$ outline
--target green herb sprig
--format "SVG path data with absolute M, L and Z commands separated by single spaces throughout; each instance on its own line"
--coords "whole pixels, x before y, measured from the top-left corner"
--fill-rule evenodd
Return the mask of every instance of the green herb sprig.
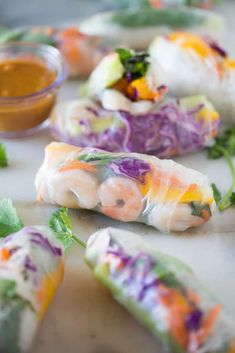
M 93 164 L 97 166 L 103 166 L 112 161 L 118 158 L 118 157 L 114 155 L 110 155 L 99 153 L 95 153 L 97 154 L 84 154 L 79 156 L 78 158 L 81 162 L 82 161 Z
M 36 43 L 45 44 L 53 46 L 56 46 L 56 41 L 53 37 L 46 34 L 42 31 L 34 32 L 31 28 L 29 29 L 22 28 L 14 29 L 8 29 L 10 28 L 0 26 L 0 43 L 6 43 L 16 41 L 20 41 Z
M 19 230 L 23 227 L 23 224 L 16 211 L 10 199 L 3 199 L 1 200 L 0 201 L 0 238 L 6 237 L 6 236 Z
M 213 182 L 212 187 L 215 201 L 220 211 L 223 211 L 228 208 L 235 205 L 235 191 L 234 193 L 235 185 L 235 165 L 233 160 L 233 156 L 235 156 L 235 126 L 227 129 L 224 133 L 216 138 L 214 145 L 208 148 L 208 159 L 218 159 L 224 157 L 226 160 L 232 175 L 232 182 L 227 192 L 223 197 L 220 191 L 217 186 Z
M 116 48 L 116 54 L 117 52 L 122 63 L 125 68 L 125 77 L 130 77 L 132 81 L 133 80 L 143 77 L 146 73 L 149 66 L 149 54 L 146 52 L 141 52 L 137 53 L 131 50 L 126 49 L 122 48 L 118 48 L 117 50 Z
M 80 239 L 76 237 L 73 233 L 70 219 L 68 213 L 68 208 L 62 207 L 53 213 L 49 221 L 49 225 L 52 230 L 55 234 L 58 240 L 61 242 L 65 249 L 69 247 L 75 242 L 79 244 L 82 248 L 86 248 L 86 244 Z M 0 238 L 3 238 L 10 234 L 14 233 L 18 231 L 24 227 L 23 223 L 19 217 L 16 210 L 13 205 L 11 199 L 0 199 Z M 1 287 L 0 292 L 1 294 Z
M 209 215 L 211 216 L 211 210 L 209 205 L 207 204 L 202 204 L 199 202 L 191 202 L 190 204 L 192 211 L 192 213 L 191 214 L 198 217 L 203 217 L 203 216 L 205 212 Z
M 82 248 L 86 248 L 86 244 L 80 239 L 76 237 L 73 233 L 70 219 L 68 213 L 68 209 L 64 207 L 61 207 L 60 209 L 53 213 L 49 221 L 50 228 L 53 230 L 56 235 L 58 239 L 63 245 L 65 249 L 66 249 L 71 246 L 74 242 L 78 243 Z
M 0 143 L 0 167 L 2 167 L 3 168 L 8 166 L 8 160 L 5 147 Z

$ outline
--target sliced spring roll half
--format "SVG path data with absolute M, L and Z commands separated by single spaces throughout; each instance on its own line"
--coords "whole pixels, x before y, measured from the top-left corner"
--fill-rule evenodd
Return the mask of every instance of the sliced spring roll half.
M 51 301 L 63 277 L 64 264 L 62 255 L 64 250 L 61 245 L 49 228 L 41 226 L 24 227 L 16 233 L 9 235 L 0 241 L 0 351 L 6 353 L 14 353 L 27 352 L 30 350 L 35 334 L 47 308 Z
M 161 104 L 155 104 L 150 111 L 143 114 L 136 115 L 120 110 L 111 110 L 103 109 L 101 104 L 90 99 L 80 99 L 59 103 L 54 109 L 51 115 L 51 131 L 54 137 L 59 140 L 73 145 L 94 147 L 114 152 L 136 152 L 140 153 L 151 154 L 161 158 L 168 158 L 175 155 L 180 155 L 198 150 L 210 144 L 217 134 L 220 118 L 210 102 L 203 96 L 192 96 L 183 98 L 178 100 L 174 99 L 164 99 Z
M 113 153 L 93 148 L 81 148 L 61 143 L 50 143 L 46 148 L 44 161 L 36 177 L 36 187 L 39 201 L 60 205 L 72 208 L 81 208 L 95 210 L 114 219 L 127 222 L 132 221 L 142 222 L 153 226 L 163 231 L 180 231 L 203 224 L 210 219 L 214 200 L 212 190 L 208 178 L 204 175 L 194 170 L 185 167 L 170 160 L 160 160 L 155 157 L 134 153 Z
M 183 7 L 173 8 L 154 8 L 146 6 L 139 8 L 137 7 L 110 12 L 101 13 L 93 16 L 81 23 L 80 27 L 81 31 L 89 35 L 97 35 L 105 37 L 115 38 L 117 42 L 121 44 L 137 50 L 145 50 L 156 35 L 164 35 L 173 30 L 181 30 L 183 29 L 201 34 L 213 35 L 217 38 L 222 38 L 224 33 L 224 21 L 221 16 L 211 12 L 200 9 Z
M 205 94 L 214 105 L 221 115 L 222 119 L 230 122 L 235 120 L 235 102 L 234 98 L 235 94 L 235 60 L 228 57 L 226 52 L 211 38 L 198 36 L 194 34 L 185 32 L 174 32 L 166 36 L 158 36 L 152 43 L 149 50 L 151 57 L 157 61 L 164 69 L 166 82 L 169 86 L 170 92 L 179 97 L 189 94 Z
M 134 114 L 140 114 L 148 111 L 153 107 L 155 103 L 161 101 L 167 92 L 167 88 L 164 79 L 164 75 L 161 68 L 156 62 L 152 63 L 148 52 L 137 52 L 123 48 L 118 48 L 112 53 L 103 58 L 103 59 L 90 75 L 88 82 L 87 92 L 89 97 L 94 98 L 99 100 L 104 109 L 113 110 L 121 110 L 130 112 Z
M 44 26 L 46 27 L 34 27 L 28 28 L 10 29 L 2 27 L 0 29 L 0 43 L 5 43 L 15 41 L 20 41 L 38 43 L 50 45 L 57 47 L 61 52 L 67 64 L 70 77 L 87 77 L 95 67 L 100 60 L 111 50 L 110 47 L 111 43 L 105 42 L 100 38 L 96 36 L 89 36 L 79 31 L 77 27 L 56 28 L 54 27 Z
M 112 228 L 107 228 L 97 232 L 89 238 L 85 255 L 85 259 L 94 272 L 95 278 L 111 291 L 113 297 L 142 323 L 154 334 L 168 351 L 177 353 L 181 352 L 235 353 L 235 335 L 234 322 L 227 316 L 219 302 L 203 287 L 190 269 L 178 259 L 164 254 L 154 249 L 135 234 L 125 231 Z

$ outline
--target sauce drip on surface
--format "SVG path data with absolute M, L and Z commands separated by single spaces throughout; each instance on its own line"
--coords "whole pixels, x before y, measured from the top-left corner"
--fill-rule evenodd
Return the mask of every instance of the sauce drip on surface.
M 49 68 L 42 62 L 40 60 L 33 57 L 28 58 L 20 58 L 8 59 L 0 61 L 0 98 L 9 97 L 19 97 L 29 95 L 40 91 L 48 86 L 55 80 L 56 74 L 54 71 Z

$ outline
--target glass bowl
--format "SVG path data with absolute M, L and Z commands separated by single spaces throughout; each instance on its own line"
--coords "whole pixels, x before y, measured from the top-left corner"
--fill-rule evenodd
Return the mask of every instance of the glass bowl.
M 38 60 L 55 73 L 55 78 L 53 82 L 43 89 L 31 94 L 17 97 L 6 97 L 0 96 L 0 136 L 8 138 L 15 137 L 19 137 L 31 134 L 41 129 L 45 124 L 56 101 L 59 88 L 67 76 L 67 69 L 63 57 L 57 49 L 48 45 L 30 43 L 19 42 L 15 43 L 0 44 L 0 63 L 9 59 L 34 59 Z

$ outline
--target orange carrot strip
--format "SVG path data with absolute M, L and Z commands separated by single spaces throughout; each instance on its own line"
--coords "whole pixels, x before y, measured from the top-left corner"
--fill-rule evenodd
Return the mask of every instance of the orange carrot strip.
M 95 172 L 97 170 L 95 166 L 92 165 L 82 161 L 76 160 L 71 160 L 59 169 L 59 172 L 62 172 L 72 170 L 80 169 L 85 170 L 91 172 Z
M 68 38 L 80 36 L 83 37 L 84 35 L 75 27 L 69 27 L 66 29 L 61 31 L 60 34 L 62 36 L 66 38 L 66 37 Z
M 168 321 L 169 321 L 170 331 L 175 340 L 179 343 L 181 347 L 186 348 L 188 344 L 189 337 L 187 329 L 185 326 L 185 321 L 186 315 L 191 311 L 191 306 L 180 292 L 171 288 L 165 288 L 162 284 L 159 292 L 160 294 L 160 302 L 166 307 L 169 312 Z
M 155 100 L 157 100 L 165 93 L 157 90 L 155 91 L 153 91 L 149 88 L 148 83 L 145 77 L 143 77 L 133 81 L 128 85 L 127 89 L 127 93 L 130 98 L 132 98 L 134 94 L 134 91 L 137 90 L 138 94 L 138 99 Z
M 210 219 L 211 215 L 209 211 L 205 209 L 204 209 L 201 214 L 203 219 L 207 221 Z
M 36 292 L 36 296 L 40 306 L 39 313 L 39 319 L 40 321 L 43 317 L 45 313 L 47 308 L 52 300 L 56 289 L 61 281 L 62 281 L 64 273 L 64 264 L 63 260 L 61 260 L 57 268 L 52 272 L 45 275 L 41 282 L 40 287 Z
M 125 94 L 126 94 L 126 91 L 129 84 L 127 80 L 124 78 L 123 78 L 119 80 L 112 86 L 112 88 L 122 92 Z
M 154 8 L 161 8 L 162 7 L 162 3 L 161 0 L 149 0 L 150 5 Z
M 77 46 L 77 45 L 76 41 L 72 40 L 70 40 L 66 43 L 60 48 L 68 61 L 75 62 L 77 62 L 81 57 L 79 49 Z
M 4 248 L 3 248 L 1 249 L 0 250 L 0 260 L 5 261 L 7 261 L 10 257 L 10 253 L 8 249 Z
M 175 306 L 175 307 L 172 308 L 171 313 L 170 326 L 171 333 L 175 340 L 179 343 L 181 347 L 186 348 L 187 348 L 188 344 L 189 338 L 188 332 L 185 326 L 185 316 L 181 311 L 180 309 Z
M 229 349 L 228 353 L 235 353 L 235 340 L 231 340 L 229 344 Z
M 189 288 L 187 290 L 187 296 L 190 301 L 195 304 L 198 304 L 200 302 L 200 298 L 198 294 L 196 292 L 195 293 L 193 289 Z
M 221 305 L 216 305 L 215 307 L 211 309 L 206 318 L 204 319 L 202 328 L 202 332 L 200 336 L 200 340 L 202 344 L 203 343 L 211 332 L 215 324 L 217 318 L 221 310 Z

